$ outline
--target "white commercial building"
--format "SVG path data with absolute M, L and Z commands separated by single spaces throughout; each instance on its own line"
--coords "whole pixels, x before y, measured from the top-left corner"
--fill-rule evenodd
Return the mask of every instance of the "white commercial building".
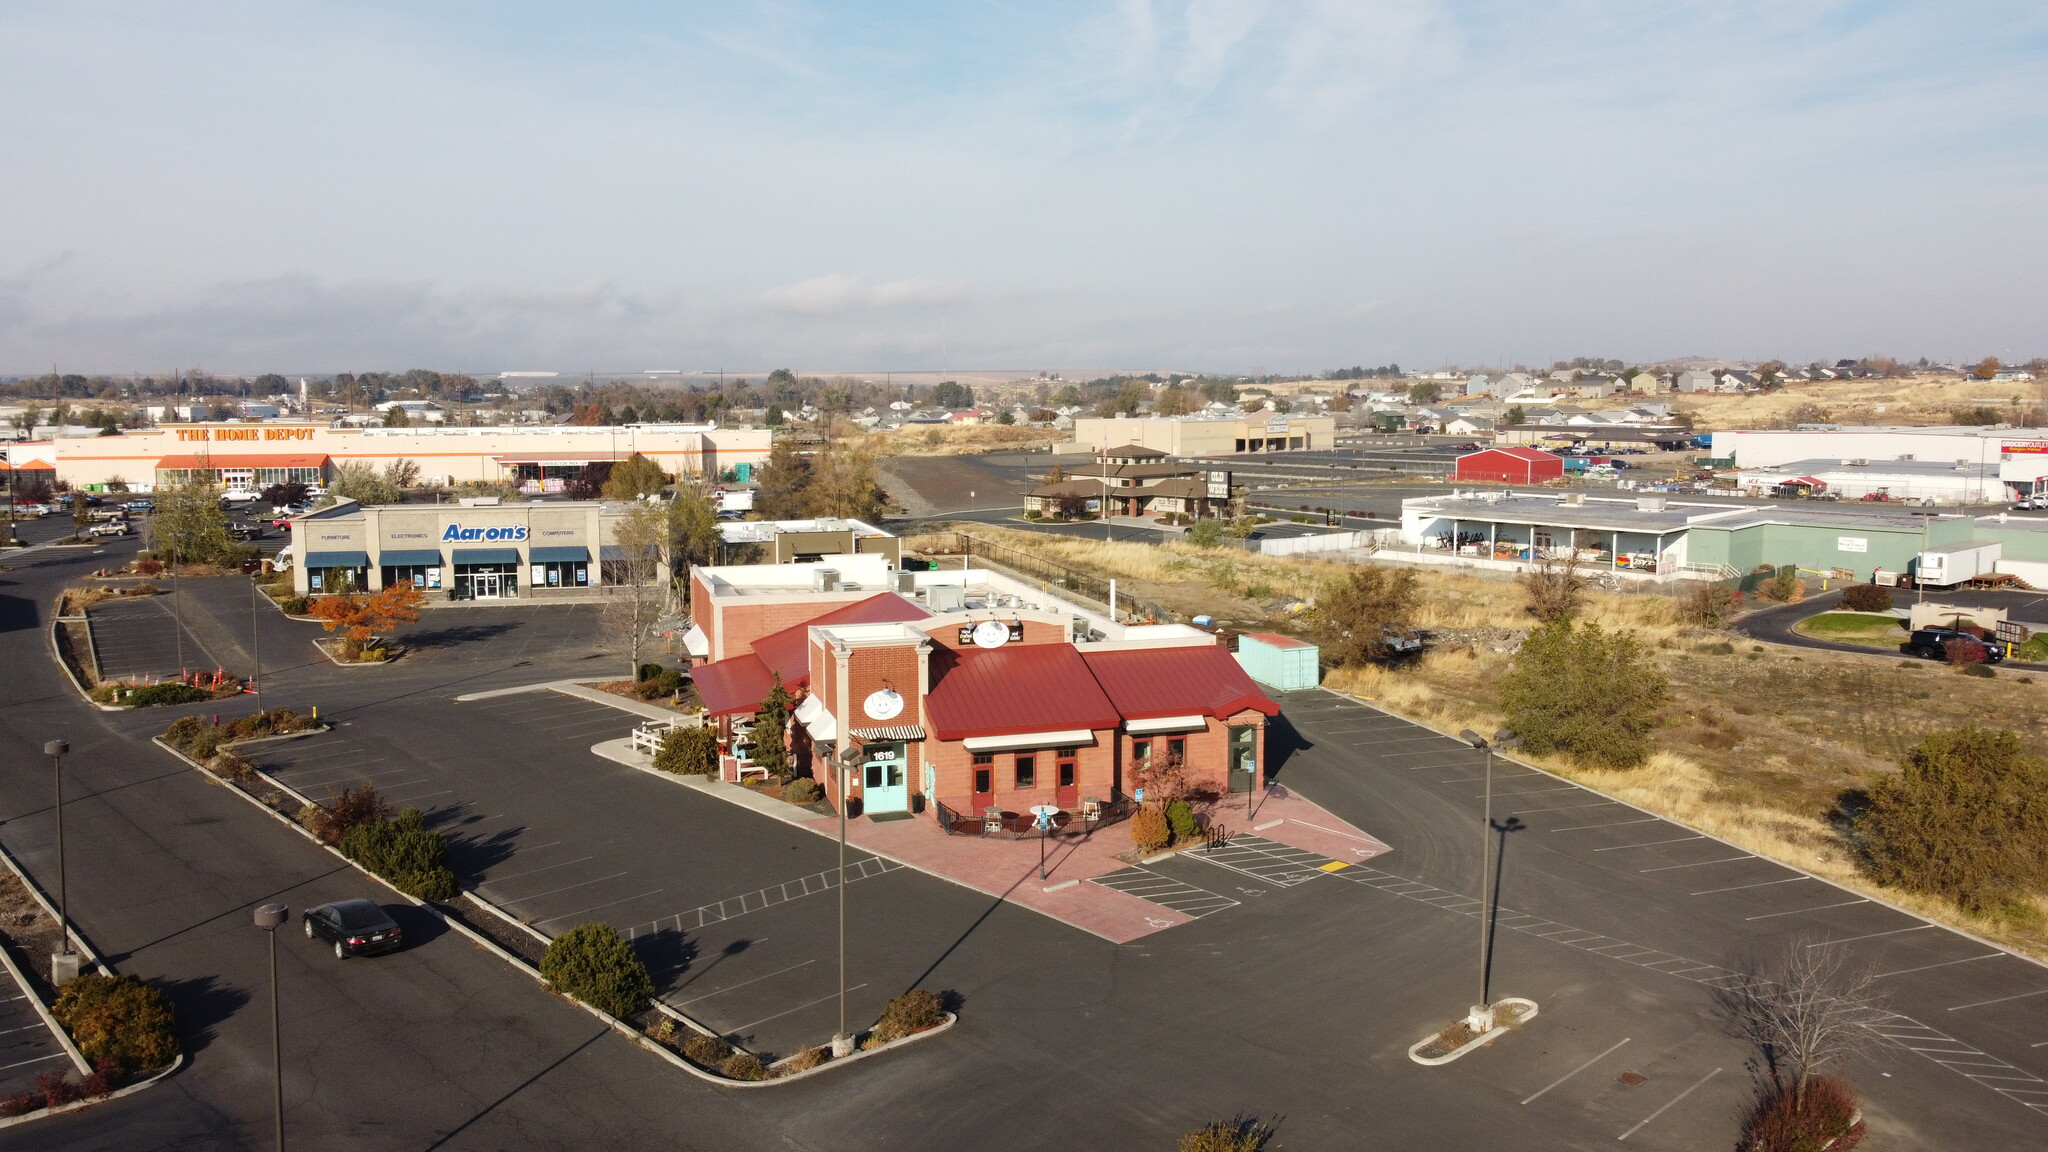
M 1897 463 L 1933 463 L 1944 466 L 1993 470 L 2002 490 L 1985 493 L 1991 500 L 2048 491 L 2048 429 L 1959 426 L 1896 427 L 1846 426 L 1834 428 L 1787 430 L 1734 430 L 1712 432 L 1713 457 L 1733 460 L 1738 469 L 1781 469 L 1818 460 L 1832 460 L 1843 468 L 1870 468 Z

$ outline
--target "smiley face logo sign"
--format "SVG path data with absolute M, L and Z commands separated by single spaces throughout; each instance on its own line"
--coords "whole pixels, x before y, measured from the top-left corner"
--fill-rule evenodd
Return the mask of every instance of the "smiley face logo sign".
M 972 634 L 972 641 L 976 646 L 986 649 L 995 649 L 1003 646 L 1010 640 L 1010 628 L 1000 621 L 991 620 L 982 622 L 974 627 Z
M 864 700 L 862 706 L 865 713 L 870 717 L 877 720 L 886 720 L 893 719 L 901 713 L 904 705 L 903 697 L 892 689 L 883 688 L 868 695 Z

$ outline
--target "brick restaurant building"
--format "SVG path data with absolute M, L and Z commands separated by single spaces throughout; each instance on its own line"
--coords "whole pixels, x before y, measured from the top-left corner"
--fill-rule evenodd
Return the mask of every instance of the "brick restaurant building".
M 1016 819 L 1038 804 L 1075 814 L 1131 795 L 1137 768 L 1177 759 L 1195 787 L 1221 795 L 1264 786 L 1266 720 L 1279 712 L 1212 635 L 1181 625 L 1125 626 L 999 574 L 979 570 L 903 573 L 877 568 L 847 589 L 843 564 L 696 568 L 691 575 L 693 615 L 710 659 L 694 668 L 697 690 L 720 731 L 725 775 L 734 779 L 751 771 L 750 720 L 778 678 L 797 700 L 790 743 L 796 759 L 839 801 L 838 773 L 824 757 L 849 744 L 860 752 L 848 791 L 869 814 L 909 811 L 976 823 L 992 808 Z

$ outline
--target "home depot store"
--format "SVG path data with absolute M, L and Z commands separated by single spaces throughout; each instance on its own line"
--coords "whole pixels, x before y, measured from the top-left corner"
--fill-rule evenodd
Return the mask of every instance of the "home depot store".
M 698 692 L 721 733 L 724 772 L 733 779 L 754 771 L 752 718 L 778 680 L 797 698 L 790 751 L 838 799 L 831 751 L 852 746 L 857 765 L 848 789 L 868 814 L 918 810 L 977 828 L 992 809 L 1012 826 L 1035 806 L 1050 805 L 1073 817 L 1133 795 L 1153 771 L 1175 763 L 1197 790 L 1219 795 L 1263 786 L 1266 720 L 1279 712 L 1212 636 L 1183 626 L 1129 626 L 1075 619 L 1063 606 L 1014 602 L 1015 596 L 958 597 L 952 581 L 986 573 L 903 573 L 902 591 L 866 592 L 854 599 L 837 590 L 777 599 L 803 616 L 766 634 L 748 634 L 764 614 L 731 615 L 718 609 L 758 607 L 740 602 L 714 606 L 716 569 L 693 571 L 693 613 L 727 656 L 694 669 Z
M 509 483 L 545 491 L 591 463 L 622 461 L 639 453 L 674 475 L 712 475 L 743 463 L 759 465 L 769 454 L 771 431 L 698 425 L 339 428 L 316 422 L 263 422 L 165 426 L 108 436 L 65 438 L 9 450 L 9 460 L 18 467 L 28 459 L 49 460 L 58 479 L 92 491 L 117 481 L 136 488 L 195 476 L 225 485 L 262 487 L 290 479 L 313 484 L 330 478 L 339 464 L 357 462 L 381 468 L 402 460 L 418 465 L 422 477 L 445 483 Z

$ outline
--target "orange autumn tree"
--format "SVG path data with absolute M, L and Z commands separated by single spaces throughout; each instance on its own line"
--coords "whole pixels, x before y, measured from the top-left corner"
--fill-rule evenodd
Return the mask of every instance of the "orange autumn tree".
M 326 632 L 341 632 L 341 654 L 347 661 L 360 659 L 366 644 L 374 634 L 392 629 L 400 624 L 418 622 L 426 597 L 409 580 L 367 595 L 354 593 L 324 596 L 311 605 L 310 614 L 321 621 Z

